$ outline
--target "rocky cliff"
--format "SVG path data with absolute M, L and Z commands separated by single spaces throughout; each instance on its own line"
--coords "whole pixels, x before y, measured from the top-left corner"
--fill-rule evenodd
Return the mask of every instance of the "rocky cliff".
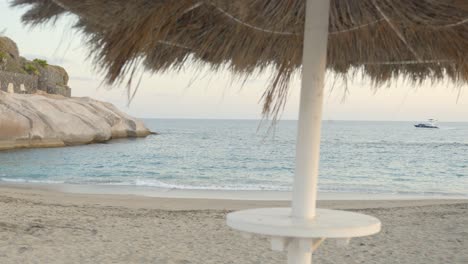
M 69 76 L 65 69 L 59 66 L 50 65 L 44 60 L 39 59 L 29 60 L 20 56 L 20 53 L 15 42 L 9 38 L 0 36 L 0 91 L 4 91 L 12 93 L 23 93 L 31 94 L 39 90 L 52 94 L 59 94 L 67 97 L 71 97 L 71 90 L 68 84 Z
M 26 59 L 20 57 L 18 48 L 15 42 L 9 38 L 0 36 L 0 70 L 4 71 L 20 73 L 25 72 L 22 64 Z
M 151 133 L 142 122 L 120 111 L 114 105 L 87 98 L 69 98 L 58 95 L 40 94 L 11 94 L 0 91 L 0 150 L 16 148 L 49 147 L 55 147 L 103 142 L 116 138 L 131 137 L 145 137 Z

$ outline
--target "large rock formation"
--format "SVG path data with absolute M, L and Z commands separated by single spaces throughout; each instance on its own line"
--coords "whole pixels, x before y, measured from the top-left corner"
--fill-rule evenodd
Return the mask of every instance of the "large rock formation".
M 15 42 L 9 38 L 0 36 L 0 70 L 4 71 L 15 72 L 19 73 L 24 71 L 21 64 L 22 58 L 20 57 L 18 48 Z
M 142 122 L 120 111 L 114 105 L 87 98 L 67 98 L 59 95 L 39 94 L 11 94 L 0 91 L 0 150 L 16 148 L 47 147 L 55 147 L 103 142 L 116 138 L 131 137 L 145 137 L 151 133 Z
M 7 91 L 11 93 L 23 93 L 32 94 L 39 90 L 52 94 L 59 94 L 67 97 L 71 97 L 71 90 L 68 86 L 69 77 L 65 69 L 59 66 L 49 65 L 46 60 L 35 59 L 31 61 L 21 57 L 17 46 L 15 42 L 9 38 L 0 36 L 0 91 Z

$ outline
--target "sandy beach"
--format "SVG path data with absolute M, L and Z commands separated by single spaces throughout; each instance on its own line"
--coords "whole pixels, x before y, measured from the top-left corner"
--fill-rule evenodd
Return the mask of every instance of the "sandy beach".
M 288 201 L 256 201 L 160 198 L 125 195 L 74 194 L 45 189 L 11 185 L 0 185 L 0 263 L 169 263 L 173 264 L 194 263 L 285 263 L 285 254 L 269 251 L 269 241 L 263 237 L 246 238 L 225 225 L 225 216 L 229 211 L 244 208 L 282 206 L 288 206 Z M 468 263 L 468 200 L 423 200 L 339 201 L 319 201 L 319 207 L 347 209 L 376 216 L 383 222 L 382 232 L 374 236 L 352 240 L 348 247 L 340 248 L 330 239 L 315 254 L 314 263 Z
M 135 0 L 131 1 L 9 0 L 0 2 L 1 25 L 0 30 L 0 264 L 312 264 L 468 264 L 468 97 L 461 92 L 468 87 L 468 0 L 432 1 L 320 0 L 164 1 Z M 262 210 L 236 212 L 254 207 Z

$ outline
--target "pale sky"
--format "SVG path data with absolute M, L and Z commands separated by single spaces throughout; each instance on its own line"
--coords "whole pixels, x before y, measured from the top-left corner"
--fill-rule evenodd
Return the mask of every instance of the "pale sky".
M 20 22 L 21 10 L 9 8 L 6 0 L 0 0 L 0 31 L 17 42 L 21 55 L 29 59 L 40 58 L 45 59 L 51 64 L 56 64 L 65 68 L 70 76 L 69 85 L 72 89 L 72 96 L 87 96 L 112 103 L 132 115 L 143 118 L 205 118 L 228 119 L 257 119 L 261 117 L 261 106 L 259 100 L 263 91 L 267 85 L 267 75 L 250 78 L 243 87 L 241 82 L 232 82 L 229 72 L 213 73 L 207 70 L 198 71 L 194 66 L 188 65 L 183 73 L 173 73 L 161 75 L 145 75 L 136 97 L 128 107 L 126 94 L 122 86 L 109 89 L 100 86 L 103 77 L 93 68 L 91 60 L 87 56 L 88 51 L 81 35 L 71 29 L 73 17 L 62 18 L 54 27 L 50 25 L 32 28 L 24 27 Z M 424 85 L 416 88 L 398 81 L 396 85 L 373 91 L 368 80 L 356 80 L 349 85 L 349 92 L 343 101 L 343 88 L 339 86 L 331 91 L 333 80 L 332 76 L 327 76 L 327 96 L 325 100 L 324 119 L 331 120 L 344 120 L 419 121 L 434 117 L 442 122 L 455 121 L 468 122 L 468 99 L 467 84 L 459 89 L 448 83 L 434 86 Z M 289 100 L 282 117 L 284 119 L 297 119 L 300 82 L 299 78 L 292 82 Z

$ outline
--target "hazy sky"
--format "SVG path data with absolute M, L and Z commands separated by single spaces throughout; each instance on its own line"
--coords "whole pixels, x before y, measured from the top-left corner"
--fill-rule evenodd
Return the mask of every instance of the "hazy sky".
M 264 89 L 267 85 L 268 76 L 260 76 L 248 80 L 243 87 L 240 82 L 232 82 L 229 72 L 213 74 L 205 69 L 200 72 L 188 65 L 183 73 L 159 75 L 144 75 L 143 81 L 135 98 L 128 108 L 126 93 L 122 87 L 114 87 L 110 90 L 100 86 L 103 76 L 94 70 L 91 61 L 87 57 L 87 48 L 83 43 L 82 37 L 70 28 L 74 17 L 69 17 L 59 20 L 57 25 L 34 28 L 28 28 L 21 25 L 20 20 L 21 10 L 9 8 L 6 0 L 0 0 L 0 32 L 5 30 L 5 35 L 16 41 L 23 56 L 29 59 L 40 58 L 46 59 L 49 63 L 64 66 L 70 75 L 70 85 L 73 96 L 87 96 L 113 103 L 123 110 L 137 117 L 182 118 L 256 119 L 261 117 L 261 106 L 259 100 Z M 412 87 L 401 82 L 374 92 L 367 80 L 357 80 L 349 85 L 349 92 L 343 102 L 344 91 L 340 85 L 331 91 L 333 80 L 330 75 L 327 79 L 327 97 L 325 101 L 324 119 L 341 120 L 394 120 L 417 121 L 434 118 L 444 121 L 468 121 L 468 94 L 466 85 L 459 89 L 449 84 L 430 86 Z M 283 119 L 297 119 L 299 86 L 300 82 L 297 78 L 292 84 L 289 100 L 283 115 Z

